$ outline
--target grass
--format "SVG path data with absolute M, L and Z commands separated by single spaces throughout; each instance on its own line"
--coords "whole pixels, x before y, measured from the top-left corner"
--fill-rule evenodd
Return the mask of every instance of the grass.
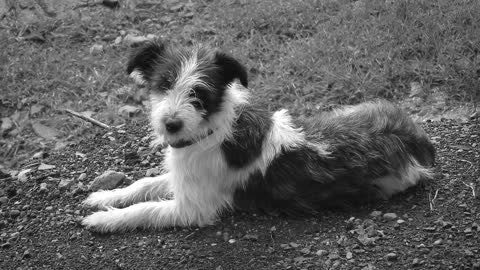
M 480 99 L 480 2 L 475 0 L 324 0 L 320 1 L 282 0 L 255 1 L 237 0 L 224 1 L 212 0 L 183 5 L 181 9 L 173 11 L 168 4 L 138 6 L 137 11 L 103 9 L 97 6 L 83 13 L 88 15 L 27 26 L 14 22 L 6 24 L 0 36 L 0 53 L 1 117 L 9 117 L 16 111 L 28 111 L 32 104 L 42 104 L 48 109 L 39 118 L 62 131 L 64 136 L 83 134 L 88 126 L 76 119 L 72 120 L 56 109 L 69 108 L 78 111 L 90 110 L 96 112 L 95 118 L 111 124 L 118 124 L 125 121 L 116 114 L 118 108 L 130 99 L 129 95 L 118 95 L 119 89 L 130 83 L 124 70 L 128 48 L 125 44 L 114 45 L 114 39 L 121 35 L 121 31 L 143 35 L 156 34 L 168 40 L 186 45 L 199 42 L 213 45 L 231 53 L 248 67 L 252 90 L 258 98 L 272 109 L 287 107 L 295 114 L 309 114 L 340 104 L 352 104 L 380 97 L 398 101 L 408 96 L 412 83 L 420 83 L 427 94 L 439 91 L 447 95 L 450 101 L 477 103 Z M 22 39 L 33 35 L 45 35 L 45 43 Z M 89 50 L 93 44 L 104 44 L 104 51 L 92 54 Z M 21 132 L 14 138 L 4 138 L 0 144 L 4 146 L 24 136 Z M 4 160 L 13 157 L 3 155 Z

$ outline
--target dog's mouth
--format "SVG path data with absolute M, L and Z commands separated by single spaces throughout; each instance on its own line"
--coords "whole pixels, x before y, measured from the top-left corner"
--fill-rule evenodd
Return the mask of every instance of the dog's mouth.
M 209 130 L 207 134 L 199 138 L 197 138 L 189 140 L 182 140 L 184 139 L 174 142 L 168 144 L 173 148 L 183 148 L 197 143 L 204 139 L 212 134 L 213 134 L 213 130 Z

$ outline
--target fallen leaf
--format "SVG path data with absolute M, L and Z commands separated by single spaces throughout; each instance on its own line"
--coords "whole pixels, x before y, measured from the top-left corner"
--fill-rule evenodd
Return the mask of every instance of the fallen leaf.
M 32 125 L 32 127 L 35 133 L 39 136 L 45 139 L 50 140 L 56 140 L 57 135 L 58 137 L 58 132 L 54 129 L 50 127 L 44 125 L 37 122 L 33 122 Z

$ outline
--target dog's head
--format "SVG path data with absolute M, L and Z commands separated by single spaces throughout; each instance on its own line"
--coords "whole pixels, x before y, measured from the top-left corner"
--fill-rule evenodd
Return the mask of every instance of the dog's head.
M 153 128 L 161 143 L 165 143 L 177 148 L 183 147 L 194 143 L 208 136 L 223 125 L 218 119 L 220 115 L 228 113 L 236 103 L 242 103 L 243 96 L 235 93 L 236 89 L 247 87 L 247 72 L 241 64 L 230 56 L 221 52 L 198 46 L 188 49 L 175 47 L 161 42 L 157 41 L 150 41 L 135 49 L 128 62 L 127 71 L 136 82 L 148 86 L 150 93 L 152 106 L 151 119 Z

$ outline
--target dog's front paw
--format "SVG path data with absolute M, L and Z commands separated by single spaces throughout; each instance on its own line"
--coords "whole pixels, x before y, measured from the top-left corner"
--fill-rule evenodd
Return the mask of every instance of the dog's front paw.
M 102 233 L 114 232 L 120 230 L 118 221 L 115 214 L 115 210 L 110 210 L 108 211 L 104 211 L 96 212 L 84 218 L 81 222 L 81 224 L 90 230 Z
M 94 208 L 102 210 L 105 210 L 116 205 L 114 201 L 110 199 L 109 193 L 111 192 L 107 191 L 99 191 L 91 194 L 82 202 L 82 206 L 85 208 Z

